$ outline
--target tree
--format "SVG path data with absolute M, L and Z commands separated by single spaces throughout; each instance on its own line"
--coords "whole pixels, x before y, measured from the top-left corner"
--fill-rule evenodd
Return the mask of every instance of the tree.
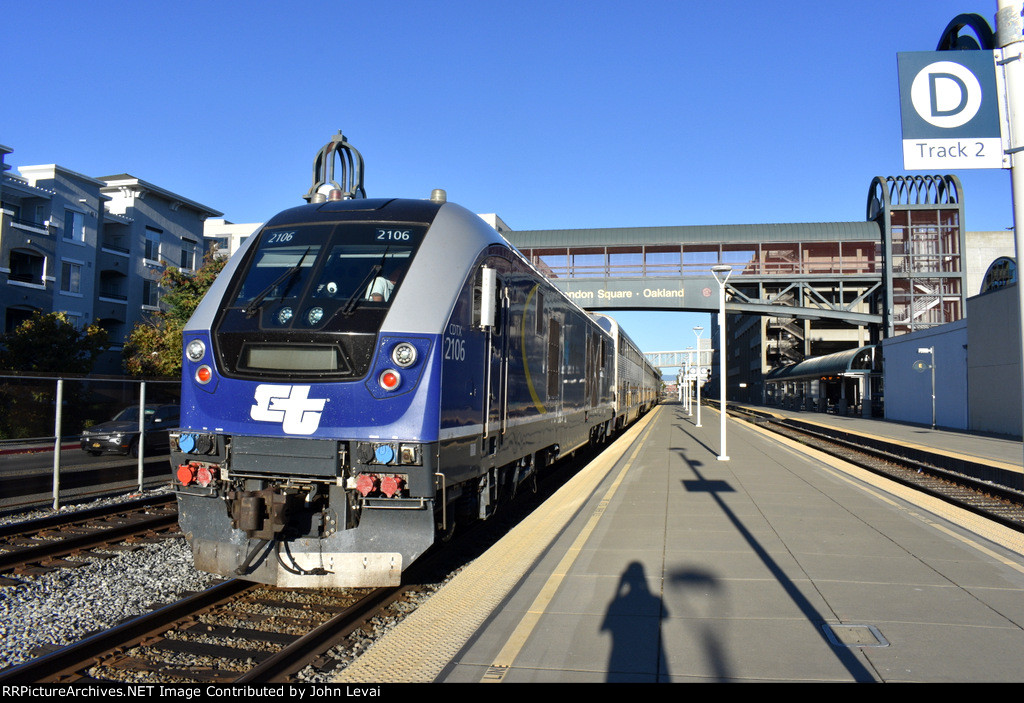
M 173 267 L 166 267 L 160 281 L 160 286 L 165 292 L 162 299 L 162 309 L 152 314 L 133 329 L 123 349 L 122 358 L 124 367 L 129 374 L 136 376 L 180 376 L 182 364 L 182 334 L 184 326 L 227 261 L 226 257 L 216 256 L 216 249 L 211 249 L 206 253 L 202 267 L 191 275 Z
M 0 336 L 0 369 L 8 371 L 51 373 L 87 374 L 91 371 L 97 356 L 107 348 L 108 336 L 106 330 L 94 324 L 80 331 L 70 320 L 65 312 L 36 313 L 13 331 Z
M 107 348 L 107 331 L 95 324 L 81 330 L 70 322 L 65 312 L 37 313 L 9 333 L 0 336 L 0 370 L 34 374 L 86 374 L 90 372 L 97 356 Z M 5 409 L 0 415 L 0 438 L 18 438 L 46 436 L 53 427 L 55 392 L 55 382 L 30 379 L 6 379 L 0 386 L 0 406 Z M 73 384 L 65 392 L 65 419 L 75 426 L 80 420 L 73 416 L 82 405 L 78 398 L 79 384 Z

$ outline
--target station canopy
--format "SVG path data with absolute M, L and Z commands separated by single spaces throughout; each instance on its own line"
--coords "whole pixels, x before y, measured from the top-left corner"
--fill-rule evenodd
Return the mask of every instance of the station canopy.
M 765 379 L 768 383 L 787 381 L 818 380 L 824 377 L 833 377 L 845 375 L 864 375 L 877 371 L 875 360 L 875 344 L 848 350 L 809 359 L 773 370 L 766 375 Z

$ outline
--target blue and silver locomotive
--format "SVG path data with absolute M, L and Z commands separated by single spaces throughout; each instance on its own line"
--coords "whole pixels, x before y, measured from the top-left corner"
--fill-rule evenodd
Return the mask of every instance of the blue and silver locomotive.
M 552 286 L 523 256 L 479 217 L 436 194 L 429 200 L 369 199 L 362 196 L 361 160 L 340 134 L 319 154 L 307 203 L 274 216 L 230 260 L 185 328 L 180 430 L 171 435 L 180 524 L 201 570 L 284 586 L 364 586 L 397 584 L 403 570 L 460 519 L 486 517 L 549 462 L 615 430 L 615 338 Z M 334 152 L 348 158 L 350 176 L 361 181 L 346 190 L 333 181 Z

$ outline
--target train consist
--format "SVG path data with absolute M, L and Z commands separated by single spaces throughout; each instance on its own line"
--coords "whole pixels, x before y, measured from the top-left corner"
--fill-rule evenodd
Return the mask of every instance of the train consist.
M 447 201 L 438 190 L 430 200 L 367 199 L 361 188 L 362 160 L 339 134 L 318 154 L 307 204 L 277 214 L 232 257 L 185 328 L 180 430 L 170 434 L 180 525 L 191 544 L 197 569 L 282 586 L 370 586 L 398 584 L 404 569 L 459 521 L 486 517 L 558 457 L 607 438 L 655 404 L 661 380 L 611 318 L 589 315 L 554 288 L 519 252 L 475 214 Z M 349 178 L 347 190 L 333 181 L 334 157 L 340 156 Z
M 615 417 L 613 425 L 615 430 L 620 430 L 635 421 L 657 403 L 661 387 L 661 381 L 659 371 L 648 363 L 639 348 L 612 317 L 597 313 L 590 314 L 596 321 L 612 338 L 614 346 L 615 365 L 613 383 L 615 390 Z

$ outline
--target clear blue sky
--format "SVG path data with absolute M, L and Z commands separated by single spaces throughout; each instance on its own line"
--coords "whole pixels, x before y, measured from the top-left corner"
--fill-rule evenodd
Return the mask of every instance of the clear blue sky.
M 480 213 L 496 212 L 514 229 L 864 220 L 868 187 L 873 176 L 903 175 L 896 53 L 933 50 L 944 27 L 959 13 L 975 12 L 994 24 L 997 0 L 890 0 L 767 2 L 538 2 L 438 1 L 316 2 L 23 2 L 0 0 L 3 20 L 1 143 L 15 150 L 6 160 L 14 167 L 52 162 L 94 177 L 127 172 L 225 213 L 233 222 L 256 222 L 303 201 L 315 151 L 340 129 L 363 154 L 369 196 L 428 197 L 432 188 L 446 188 L 449 199 Z M 1012 226 L 1008 171 L 956 171 L 964 184 L 968 230 L 996 230 Z M 693 345 L 693 324 L 709 326 L 706 314 L 621 314 L 623 325 L 647 352 Z

